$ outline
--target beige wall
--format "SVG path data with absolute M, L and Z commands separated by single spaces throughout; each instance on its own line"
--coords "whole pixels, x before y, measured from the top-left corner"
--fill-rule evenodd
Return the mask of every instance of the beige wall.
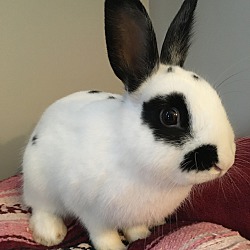
M 44 109 L 55 100 L 72 92 L 87 89 L 98 89 L 115 92 L 121 92 L 123 86 L 114 75 L 108 63 L 104 41 L 103 16 L 103 0 L 0 0 L 0 115 L 1 119 L 0 132 L 0 180 L 16 173 L 21 162 L 23 150 L 29 135 Z

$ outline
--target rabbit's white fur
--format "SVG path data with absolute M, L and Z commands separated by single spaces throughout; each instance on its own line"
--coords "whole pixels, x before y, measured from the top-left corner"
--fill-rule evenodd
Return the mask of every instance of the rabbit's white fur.
M 113 94 L 105 93 L 91 94 L 87 92 L 79 92 L 59 100 L 50 106 L 44 114 L 34 131 L 32 136 L 37 135 L 37 145 L 28 144 L 24 156 L 23 164 L 24 178 L 24 201 L 33 208 L 33 216 L 37 225 L 36 234 L 44 228 L 44 221 L 50 221 L 51 214 L 62 216 L 72 214 L 78 217 L 89 230 L 91 238 L 104 244 L 101 235 L 107 234 L 108 244 L 115 245 L 114 249 L 118 249 L 117 243 L 122 247 L 117 235 L 112 229 L 120 228 L 126 230 L 135 226 L 151 226 L 158 223 L 175 210 L 188 195 L 193 184 L 211 180 L 226 172 L 233 163 L 235 150 L 234 135 L 220 100 L 216 93 L 205 80 L 193 81 L 193 73 L 174 66 L 175 73 L 170 74 L 166 73 L 167 66 L 162 65 L 157 73 L 150 78 L 139 90 L 131 95 L 126 94 L 122 96 L 115 95 L 116 99 L 106 99 Z M 168 94 L 174 91 L 183 93 L 188 104 L 189 111 L 192 115 L 192 126 L 196 137 L 182 148 L 177 148 L 160 141 L 156 142 L 151 131 L 147 126 L 143 126 L 140 120 L 142 103 L 159 94 Z M 219 166 L 224 172 L 219 172 L 215 169 L 198 172 L 184 172 L 178 167 L 185 154 L 201 144 L 213 142 L 217 146 L 220 161 Z M 52 238 L 54 228 L 51 224 L 47 233 Z M 64 227 L 59 223 L 60 229 L 64 238 L 65 232 Z M 145 237 L 148 233 L 147 228 L 144 228 Z M 49 214 L 41 217 L 41 213 Z M 52 244 L 58 243 L 55 239 Z M 128 236 L 133 239 L 138 237 Z
M 198 0 L 185 0 L 180 10 L 171 24 L 164 41 L 160 57 L 159 58 L 155 36 L 150 19 L 139 0 L 105 0 L 105 30 L 108 54 L 111 65 L 115 73 L 123 82 L 127 91 L 123 96 L 107 93 L 79 92 L 58 100 L 46 110 L 31 136 L 23 157 L 24 199 L 25 203 L 32 208 L 30 227 L 33 232 L 33 238 L 38 242 L 48 246 L 60 243 L 65 237 L 67 230 L 62 219 L 69 214 L 77 217 L 86 226 L 96 250 L 121 250 L 126 249 L 119 237 L 117 230 L 122 230 L 127 240 L 132 241 L 149 235 L 149 227 L 160 223 L 177 208 L 188 195 L 193 185 L 214 179 L 225 174 L 234 162 L 235 149 L 234 134 L 219 97 L 214 89 L 203 79 L 181 68 L 186 58 L 193 21 L 193 14 Z

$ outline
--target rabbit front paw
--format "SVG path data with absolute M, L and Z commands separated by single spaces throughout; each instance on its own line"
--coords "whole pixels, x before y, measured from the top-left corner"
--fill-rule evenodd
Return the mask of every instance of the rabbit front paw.
M 126 238 L 129 242 L 131 242 L 135 241 L 139 239 L 143 239 L 149 236 L 150 234 L 150 233 L 149 229 L 145 226 L 141 225 L 143 226 L 137 226 L 129 228 L 125 230 L 124 229 L 124 234 Z
M 123 244 L 119 235 L 117 231 L 105 231 L 98 235 L 92 236 L 91 239 L 94 245 L 96 250 L 125 250 L 127 249 L 125 245 Z

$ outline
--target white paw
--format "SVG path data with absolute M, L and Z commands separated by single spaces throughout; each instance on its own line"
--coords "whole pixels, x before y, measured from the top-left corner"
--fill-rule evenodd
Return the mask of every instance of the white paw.
M 131 242 L 135 241 L 139 239 L 143 239 L 149 236 L 151 232 L 149 230 L 146 226 L 135 226 L 137 227 L 132 227 L 125 230 L 124 229 L 124 234 L 126 238 L 129 242 Z
M 91 239 L 93 243 L 96 250 L 125 250 L 127 249 L 125 245 L 123 244 L 119 235 L 117 231 L 106 231 L 101 234 L 96 235 L 95 237 L 91 236 Z
M 37 243 L 47 246 L 50 246 L 57 245 L 62 242 L 65 237 L 67 233 L 67 229 L 63 221 L 60 217 L 58 217 L 55 215 L 44 212 L 38 211 L 37 211 L 31 216 L 30 220 L 29 225 L 32 232 L 33 238 Z

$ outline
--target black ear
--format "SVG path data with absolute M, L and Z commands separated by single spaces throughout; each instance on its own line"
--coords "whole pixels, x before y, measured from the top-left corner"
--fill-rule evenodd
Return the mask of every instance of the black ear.
M 140 85 L 149 77 L 154 69 L 158 64 L 159 59 L 155 34 L 149 17 L 145 9 L 139 0 L 106 0 L 105 5 L 105 27 L 106 41 L 109 60 L 115 74 L 125 85 L 126 90 L 130 92 L 137 90 Z
M 190 45 L 190 39 L 192 35 L 192 29 L 194 21 L 194 12 L 197 4 L 197 0 L 185 0 L 181 7 L 179 11 L 172 22 L 167 32 L 162 48 L 160 58 L 161 63 L 173 65 L 177 65 L 182 67 L 185 61 Z

